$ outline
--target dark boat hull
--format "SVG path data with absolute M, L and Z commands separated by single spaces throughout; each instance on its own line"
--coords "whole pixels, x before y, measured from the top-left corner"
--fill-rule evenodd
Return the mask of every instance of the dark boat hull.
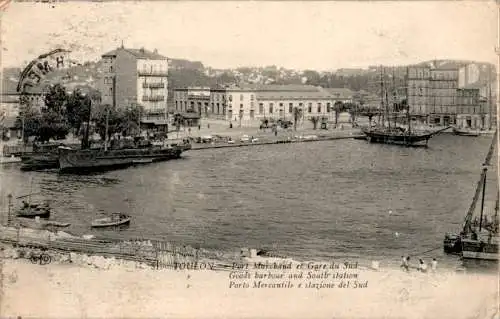
M 56 153 L 44 153 L 42 154 L 35 154 L 23 155 L 21 158 L 22 163 L 21 170 L 26 171 L 39 170 L 50 169 L 54 169 L 59 167 L 58 154 Z
M 34 218 L 38 217 L 43 218 L 49 218 L 51 213 L 50 212 L 49 210 L 45 211 L 35 212 L 23 213 L 19 213 L 18 212 L 17 217 L 30 218 Z
M 184 150 L 190 149 L 190 146 L 176 146 L 169 148 L 158 148 L 132 149 L 110 150 L 106 151 L 102 150 L 76 150 L 65 148 L 59 149 L 59 166 L 60 172 L 87 172 L 123 168 L 135 165 L 143 164 L 161 161 L 165 161 L 179 158 Z
M 462 251 L 462 247 L 461 238 L 459 235 L 451 234 L 446 234 L 444 240 L 443 244 L 444 252 L 450 254 L 454 254 L 459 255 Z
M 409 146 L 421 144 L 427 145 L 428 140 L 433 136 L 433 133 L 419 134 L 413 134 L 385 132 L 381 130 L 375 130 L 363 129 L 363 133 L 365 134 L 368 141 L 372 143 L 395 144 L 400 145 L 404 145 Z

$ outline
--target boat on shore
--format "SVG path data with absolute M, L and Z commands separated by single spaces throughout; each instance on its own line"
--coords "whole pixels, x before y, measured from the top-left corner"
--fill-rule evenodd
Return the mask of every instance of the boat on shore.
M 486 188 L 487 172 L 487 168 L 490 164 L 493 154 L 496 142 L 498 132 L 495 132 L 491 145 L 483 165 L 483 170 L 479 179 L 473 199 L 464 221 L 462 229 L 459 234 L 445 234 L 444 243 L 444 251 L 447 253 L 460 255 L 463 260 L 475 260 L 498 261 L 498 245 L 499 239 L 498 235 L 499 221 L 498 216 L 499 204 L 498 189 L 497 194 L 494 216 L 489 220 L 484 213 L 484 205 Z M 479 218 L 477 217 L 473 220 L 475 209 L 481 196 L 481 204 L 479 214 Z
M 96 228 L 114 227 L 119 226 L 126 225 L 130 224 L 131 218 L 131 217 L 125 214 L 119 213 L 114 213 L 110 216 L 94 220 L 91 225 L 91 227 Z

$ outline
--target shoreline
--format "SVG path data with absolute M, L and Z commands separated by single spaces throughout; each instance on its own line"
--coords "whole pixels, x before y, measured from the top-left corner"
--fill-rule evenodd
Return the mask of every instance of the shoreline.
M 248 271 L 249 280 L 241 279 L 246 272 L 242 271 L 237 272 L 201 270 L 152 269 L 133 262 L 114 261 L 108 268 L 97 267 L 83 260 L 70 262 L 55 262 L 45 265 L 34 264 L 27 260 L 6 258 L 2 250 L 2 304 L 0 316 L 43 317 L 47 318 L 62 317 L 66 318 L 85 317 L 196 317 L 201 318 L 226 317 L 230 318 L 271 317 L 281 318 L 300 317 L 310 317 L 311 309 L 315 309 L 313 316 L 323 318 L 335 316 L 346 317 L 435 318 L 498 318 L 496 275 L 461 274 L 443 271 L 434 274 L 406 273 L 400 270 L 384 269 L 377 271 L 367 269 L 339 271 L 339 275 L 346 272 L 360 276 L 358 282 L 365 283 L 367 287 L 331 287 L 332 279 L 303 279 L 304 287 L 297 287 L 299 281 L 291 279 L 253 279 L 255 269 Z M 261 274 L 272 273 L 276 275 L 287 273 L 282 271 L 262 270 Z M 345 274 L 342 279 L 335 279 L 337 283 L 345 279 Z M 243 287 L 245 281 L 249 285 Z

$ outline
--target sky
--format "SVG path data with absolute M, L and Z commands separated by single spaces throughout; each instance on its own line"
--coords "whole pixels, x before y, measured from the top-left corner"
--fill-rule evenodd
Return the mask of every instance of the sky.
M 340 68 L 353 68 L 379 64 L 390 65 L 406 64 L 441 58 L 473 60 L 495 63 L 498 59 L 494 51 L 497 34 L 497 7 L 492 1 L 432 1 L 382 2 L 354 1 L 290 2 L 216 1 L 194 2 L 185 1 L 147 2 L 80 2 L 52 3 L 11 3 L 1 19 L 2 53 L 2 67 L 21 66 L 37 56 L 58 47 L 69 49 L 77 61 L 97 60 L 101 54 L 120 46 L 123 40 L 125 47 L 153 49 L 170 58 L 182 58 L 203 62 L 205 66 L 220 68 L 275 65 L 296 69 L 332 70 Z

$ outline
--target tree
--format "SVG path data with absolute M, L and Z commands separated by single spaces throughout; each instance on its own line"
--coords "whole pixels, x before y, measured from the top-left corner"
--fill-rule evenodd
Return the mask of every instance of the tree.
M 67 121 L 69 125 L 74 131 L 74 135 L 81 135 L 82 123 L 88 122 L 91 109 L 91 100 L 89 96 L 82 94 L 80 90 L 76 90 L 67 97 L 66 110 L 66 115 Z
M 50 87 L 49 90 L 45 96 L 45 105 L 47 109 L 55 112 L 62 115 L 64 112 L 65 105 L 68 99 L 66 92 L 63 86 L 59 84 L 57 84 Z
M 335 125 L 339 124 L 338 123 L 339 116 L 343 108 L 343 103 L 340 101 L 336 101 L 334 105 L 335 117 Z
M 42 113 L 40 124 L 38 132 L 38 137 L 41 142 L 47 142 L 51 139 L 59 140 L 65 138 L 69 132 L 70 126 L 66 122 L 62 115 L 53 110 L 43 110 Z
M 353 123 L 355 123 L 357 116 L 357 110 L 358 108 L 356 104 L 352 103 L 348 103 L 344 104 L 345 109 L 349 112 L 351 121 Z
M 293 109 L 293 114 L 294 128 L 295 132 L 297 128 L 297 123 L 302 117 L 302 112 L 303 112 L 301 108 L 295 107 Z
M 48 92 L 45 95 L 45 107 L 42 111 L 38 137 L 41 142 L 48 142 L 51 138 L 56 139 L 64 139 L 69 132 L 70 128 L 66 116 L 67 115 L 66 108 L 68 100 L 68 96 L 63 86 L 59 84 L 57 84 L 50 87 Z
M 320 117 L 318 116 L 313 116 L 308 119 L 312 122 L 313 126 L 313 129 L 316 130 L 317 128 L 317 124 L 319 123 Z
M 29 137 L 34 136 L 38 136 L 39 128 L 40 128 L 41 116 L 40 112 L 34 107 L 32 101 L 28 95 L 23 93 L 20 97 L 20 109 L 19 114 L 16 119 L 15 126 L 16 129 L 21 131 L 22 138 L 24 143 L 28 142 Z

